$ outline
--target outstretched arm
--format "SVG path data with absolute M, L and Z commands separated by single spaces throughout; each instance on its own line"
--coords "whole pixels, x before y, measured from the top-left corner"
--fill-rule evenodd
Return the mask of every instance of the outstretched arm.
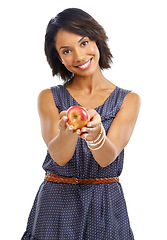
M 138 115 L 140 107 L 140 98 L 137 94 L 130 92 L 126 95 L 126 96 L 121 107 L 112 123 L 110 127 L 105 141 L 103 145 L 100 149 L 96 150 L 93 150 L 93 148 L 98 148 L 98 145 L 94 147 L 92 145 L 92 153 L 95 159 L 99 164 L 101 167 L 105 167 L 112 163 L 117 157 L 127 144 L 131 136 L 134 129 L 135 125 Z M 83 133 L 82 137 L 88 139 L 86 140 L 91 140 L 96 139 L 92 137 L 92 132 L 98 136 L 100 130 L 99 129 L 98 125 L 100 121 L 98 117 L 97 116 L 98 114 L 94 112 L 94 121 L 92 121 L 92 126 L 89 128 L 84 128 L 83 127 L 82 132 L 88 132 L 84 134 Z M 100 145 L 102 143 L 99 143 L 99 147 Z
M 38 101 L 38 110 L 40 118 L 42 135 L 45 142 L 48 148 L 50 154 L 52 158 L 55 162 L 61 166 L 64 166 L 72 157 L 74 153 L 77 142 L 79 135 L 78 131 L 73 131 L 73 126 L 69 126 L 67 122 L 66 111 L 62 112 L 59 115 L 59 112 L 55 104 L 52 93 L 50 89 L 46 89 L 39 94 Z

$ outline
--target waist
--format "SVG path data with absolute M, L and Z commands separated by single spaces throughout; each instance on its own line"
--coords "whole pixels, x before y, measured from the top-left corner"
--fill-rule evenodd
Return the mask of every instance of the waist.
M 45 176 L 45 180 L 57 183 L 75 184 L 95 184 L 110 183 L 114 183 L 119 182 L 119 177 L 103 178 L 96 178 L 90 179 L 92 178 L 87 179 L 83 179 L 72 177 L 67 177 L 59 176 L 55 174 L 51 173 L 52 174 L 46 174 Z

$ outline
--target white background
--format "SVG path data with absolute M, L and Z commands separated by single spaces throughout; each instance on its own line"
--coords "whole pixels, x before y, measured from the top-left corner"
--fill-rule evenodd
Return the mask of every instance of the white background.
M 0 27 L 1 35 L 0 54 L 1 60 L 0 81 L 1 127 L 0 132 L 1 138 L 1 169 L 0 173 L 1 181 L 0 213 L 1 223 L 1 240 L 19 240 L 25 230 L 28 216 L 38 189 L 44 178 L 44 172 L 42 166 L 46 153 L 46 147 L 41 136 L 40 124 L 37 109 L 37 98 L 40 91 L 44 89 L 61 83 L 57 77 L 53 78 L 43 51 L 45 30 L 49 20 L 62 10 L 69 7 L 76 7 L 81 8 L 93 16 L 105 29 L 109 38 L 109 45 L 114 58 L 112 68 L 103 73 L 111 82 L 120 87 L 132 90 L 140 95 L 142 103 L 139 117 L 131 139 L 125 150 L 125 159 L 123 172 L 120 179 L 124 192 L 131 224 L 136 240 L 152 240 L 167 239 L 166 226 L 167 207 L 166 180 L 167 155 L 166 150 L 167 119 L 166 108 L 166 85 L 167 75 L 166 71 L 167 43 L 166 25 L 167 19 L 165 1 L 143 0 L 92 1 L 88 0 L 80 1 L 33 0 L 25 1 L 6 1 L 0 5 Z

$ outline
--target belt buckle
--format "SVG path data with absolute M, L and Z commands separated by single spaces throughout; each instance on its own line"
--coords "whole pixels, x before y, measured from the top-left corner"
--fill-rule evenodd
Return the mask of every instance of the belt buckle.
M 72 178 L 76 181 L 75 182 L 74 184 L 78 184 L 79 182 L 78 178 L 74 177 Z

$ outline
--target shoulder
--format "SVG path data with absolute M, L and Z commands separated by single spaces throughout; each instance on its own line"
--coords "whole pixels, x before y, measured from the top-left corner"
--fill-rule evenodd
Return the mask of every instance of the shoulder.
M 41 91 L 38 96 L 38 108 L 39 114 L 43 114 L 48 112 L 54 109 L 55 110 L 57 108 L 55 104 L 53 96 L 52 91 L 51 89 L 45 89 Z
M 45 98 L 49 98 L 53 97 L 53 93 L 57 92 L 58 93 L 62 88 L 63 90 L 63 85 L 56 85 L 58 86 L 54 86 L 48 89 L 45 89 L 40 92 L 38 98 L 41 99 Z
M 51 89 L 45 89 L 41 91 L 38 96 L 38 104 L 41 104 L 39 105 L 46 103 L 48 103 L 49 100 L 53 99 L 52 94 L 52 93 Z
M 38 98 L 40 98 L 47 97 L 51 95 L 51 89 L 46 89 L 42 90 L 39 94 Z
M 45 103 L 49 101 L 50 102 L 54 102 L 53 99 L 54 101 L 54 96 L 56 93 L 57 95 L 62 93 L 61 92 L 63 89 L 63 85 L 56 85 L 58 86 L 54 86 L 49 89 L 45 89 L 40 92 L 38 98 L 38 102 L 41 103 L 42 101 L 42 103 L 46 102 Z
M 124 101 L 124 105 L 125 104 L 129 103 L 128 104 L 132 103 L 130 104 L 140 105 L 141 103 L 141 99 L 139 95 L 137 93 L 130 91 L 130 93 L 129 91 L 125 97 Z
M 126 110 L 127 113 L 133 112 L 134 113 L 138 114 L 138 113 L 140 109 L 141 103 L 141 99 L 139 95 L 136 93 L 131 91 L 127 93 L 125 97 L 120 110 L 122 109 Z
M 53 93 L 58 92 L 62 89 L 63 89 L 63 85 L 58 85 L 54 86 L 50 87 L 52 88 L 42 90 L 39 94 L 39 98 L 43 98 L 41 99 L 46 98 L 52 97 Z

